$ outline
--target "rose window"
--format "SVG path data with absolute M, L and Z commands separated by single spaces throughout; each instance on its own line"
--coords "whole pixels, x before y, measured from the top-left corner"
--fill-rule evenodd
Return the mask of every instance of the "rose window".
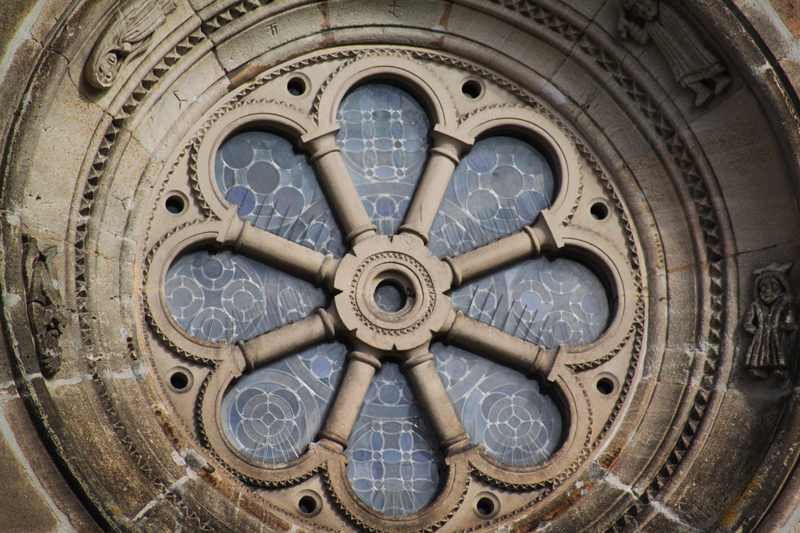
M 437 528 L 469 501 L 474 511 L 464 527 L 511 513 L 545 496 L 586 458 L 587 443 L 598 441 L 624 395 L 628 358 L 639 333 L 633 316 L 641 312 L 640 289 L 625 206 L 603 175 L 591 171 L 570 133 L 554 114 L 500 85 L 473 80 L 470 92 L 452 91 L 468 73 L 443 65 L 368 54 L 343 63 L 289 68 L 257 78 L 207 115 L 165 173 L 147 261 L 144 297 L 148 319 L 159 342 L 157 364 L 178 412 L 225 469 L 287 511 L 310 519 L 328 512 L 367 530 L 392 531 L 401 527 Z

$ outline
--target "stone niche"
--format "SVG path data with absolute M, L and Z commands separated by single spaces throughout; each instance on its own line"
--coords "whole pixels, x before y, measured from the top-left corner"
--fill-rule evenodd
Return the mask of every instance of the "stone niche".
M 329 0 L 82 0 L 26 3 L 10 24 L 3 101 L 2 331 L 0 457 L 27 508 L 0 512 L 0 531 L 286 531 L 387 533 L 489 531 L 605 532 L 794 531 L 798 522 L 798 377 L 800 300 L 797 95 L 790 7 L 682 0 Z

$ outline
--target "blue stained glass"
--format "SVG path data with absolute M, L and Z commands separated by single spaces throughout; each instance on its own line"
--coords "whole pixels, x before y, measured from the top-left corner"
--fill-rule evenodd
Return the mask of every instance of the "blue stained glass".
M 306 282 L 243 256 L 227 251 L 199 251 L 180 256 L 168 269 L 164 288 L 168 307 L 174 319 L 183 330 L 201 340 L 213 342 L 224 340 L 232 343 L 253 338 L 284 325 L 302 319 L 326 304 L 325 292 Z
M 563 258 L 552 259 L 540 257 L 519 264 L 463 286 L 450 293 L 454 308 L 462 311 L 467 315 L 531 342 L 547 348 L 553 348 L 563 344 L 573 347 L 586 345 L 598 339 L 606 329 L 610 315 L 610 304 L 607 292 L 597 275 L 581 263 Z
M 360 498 L 377 511 L 394 516 L 413 514 L 428 505 L 437 495 L 443 468 L 443 462 L 435 437 L 430 429 L 407 381 L 396 364 L 386 363 L 373 380 L 350 437 L 346 453 L 350 459 L 347 468 L 347 474 L 352 486 Z
M 386 84 L 371 84 L 360 87 L 345 97 L 337 113 L 337 120 L 340 126 L 336 141 L 341 150 L 343 160 L 372 221 L 378 228 L 379 233 L 393 236 L 402 221 L 425 165 L 428 153 L 428 136 L 431 128 L 429 118 L 420 104 L 405 91 Z
M 502 366 L 457 347 L 434 343 L 431 347 L 439 373 L 461 422 L 471 441 L 483 445 L 487 455 L 509 466 L 528 467 L 541 463 L 553 454 L 560 444 L 562 431 L 562 420 L 560 412 L 551 397 L 541 392 L 538 383 L 512 369 Z
M 535 148 L 526 142 L 510 137 L 492 137 L 478 141 L 460 163 L 453 175 L 431 230 L 429 246 L 432 254 L 438 257 L 455 256 L 510 234 L 535 221 L 539 213 L 550 206 L 554 191 L 554 180 L 553 173 L 545 157 Z
M 242 377 L 224 393 L 221 409 L 221 418 L 225 436 L 235 449 L 251 460 L 266 464 L 276 464 L 285 463 L 300 457 L 321 427 L 341 377 L 347 350 L 342 344 L 332 343 L 313 347 L 260 368 Z
M 296 154 L 290 142 L 280 136 L 264 131 L 249 131 L 233 135 L 222 144 L 215 157 L 215 174 L 217 185 L 228 202 L 238 206 L 238 213 L 240 217 L 251 222 L 255 226 L 321 252 L 341 256 L 345 250 L 340 229 L 320 185 L 315 171 L 303 155 Z

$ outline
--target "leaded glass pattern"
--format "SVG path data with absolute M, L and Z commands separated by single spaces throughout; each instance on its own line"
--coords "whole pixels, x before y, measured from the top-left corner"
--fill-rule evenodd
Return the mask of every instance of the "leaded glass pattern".
M 340 342 L 315 346 L 244 375 L 225 392 L 222 402 L 221 417 L 225 436 L 235 449 L 250 460 L 267 464 L 278 464 L 285 463 L 300 457 L 321 427 L 341 377 L 341 371 L 348 351 Z
M 341 233 L 331 208 L 321 188 L 315 171 L 303 155 L 295 153 L 292 144 L 284 138 L 266 131 L 255 130 L 235 134 L 224 142 L 216 153 L 214 170 L 217 185 L 227 201 L 238 206 L 239 217 L 251 222 L 255 226 L 321 252 L 341 256 L 345 250 Z
M 241 255 L 226 250 L 214 252 L 204 250 L 181 255 L 168 269 L 164 289 L 169 310 L 178 325 L 189 334 L 201 340 L 212 342 L 224 340 L 232 343 L 253 338 L 279 327 L 304 318 L 327 303 L 324 291 L 306 282 Z
M 484 139 L 477 142 L 459 164 L 454 173 L 431 230 L 429 247 L 432 254 L 438 257 L 455 256 L 512 233 L 535 221 L 539 213 L 551 205 L 554 191 L 554 179 L 552 170 L 543 154 L 530 144 L 516 138 L 499 136 Z
M 396 364 L 386 363 L 373 379 L 351 435 L 346 453 L 350 460 L 347 466 L 347 474 L 355 493 L 372 508 L 389 515 L 407 515 L 419 511 L 434 499 L 438 491 L 443 461 L 436 440 L 427 423 L 410 386 Z
M 528 467 L 541 463 L 556 451 L 560 443 L 562 431 L 562 418 L 557 406 L 550 396 L 541 392 L 537 382 L 529 379 L 519 372 L 483 358 L 457 347 L 434 343 L 431 347 L 440 376 L 455 407 L 461 422 L 471 441 L 484 446 L 486 455 L 509 466 Z
M 340 129 L 336 141 L 341 150 L 343 160 L 372 221 L 377 227 L 380 234 L 393 235 L 401 223 L 424 167 L 428 151 L 428 137 L 431 128 L 429 118 L 420 104 L 406 92 L 393 86 L 384 84 L 371 84 L 360 87 L 345 97 L 336 113 Z
M 467 315 L 535 344 L 549 348 L 553 348 L 563 344 L 573 347 L 586 345 L 598 339 L 606 329 L 610 314 L 610 304 L 607 292 L 599 278 L 592 270 L 580 263 L 569 259 L 541 257 L 525 261 L 512 267 L 463 286 L 451 293 L 453 306 Z
M 224 392 L 219 420 L 230 447 L 255 464 L 280 465 L 300 458 L 320 430 L 334 401 L 331 428 L 361 405 L 354 426 L 323 434 L 323 439 L 346 439 L 346 475 L 355 494 L 373 510 L 391 516 L 407 516 L 421 511 L 439 495 L 447 466 L 428 420 L 434 422 L 437 436 L 451 430 L 441 420 L 457 416 L 471 442 L 482 445 L 487 456 L 508 467 L 527 468 L 542 464 L 562 446 L 564 420 L 557 404 L 537 383 L 518 371 L 494 362 L 492 353 L 475 353 L 428 336 L 415 347 L 430 346 L 443 387 L 425 413 L 400 368 L 384 351 L 383 339 L 363 338 L 343 320 L 338 300 L 333 304 L 344 327 L 334 322 L 335 335 L 357 347 L 366 342 L 383 366 L 370 383 L 364 402 L 353 391 L 363 392 L 366 382 L 335 396 L 344 374 L 347 348 L 339 343 L 317 345 L 275 360 L 264 357 Z M 554 174 L 546 156 L 531 144 L 515 137 L 497 136 L 478 140 L 450 176 L 433 176 L 448 185 L 429 233 L 430 244 L 407 241 L 409 257 L 421 262 L 460 255 L 533 224 L 557 194 Z M 578 261 L 561 257 L 540 257 L 513 264 L 511 260 L 491 262 L 483 278 L 466 280 L 463 286 L 448 293 L 455 309 L 502 331 L 543 347 L 584 346 L 597 340 L 606 329 L 611 312 L 608 291 L 593 270 Z M 369 227 L 355 198 L 337 198 L 337 206 L 329 205 L 313 165 L 282 136 L 256 129 L 237 132 L 224 141 L 215 155 L 215 180 L 220 192 L 253 226 L 324 253 L 342 257 L 347 251 L 334 211 L 360 214 L 360 227 Z M 168 270 L 165 293 L 170 312 L 180 327 L 201 340 L 234 342 L 251 339 L 308 316 L 326 304 L 326 292 L 285 273 L 229 251 L 199 251 L 180 256 Z M 368 216 L 382 235 L 394 235 L 402 223 L 428 160 L 431 122 L 424 108 L 408 93 L 390 84 L 362 85 L 345 96 L 337 112 L 336 142 L 348 175 L 325 176 L 324 186 L 338 187 L 351 178 Z M 376 307 L 386 313 L 399 313 L 411 296 L 388 274 L 371 295 Z M 363 241 L 354 240 L 352 254 L 358 258 L 358 245 L 380 247 L 389 241 L 365 232 Z M 310 330 L 292 328 L 294 347 L 322 341 L 322 336 L 303 340 Z M 263 258 L 269 264 L 292 264 L 292 259 L 266 249 Z M 327 268 L 339 269 L 344 261 L 322 263 L 320 279 L 329 284 Z M 438 387 L 437 373 L 430 369 L 422 386 Z M 465 444 L 461 429 L 441 440 Z M 494 332 L 497 349 L 509 339 Z M 334 290 L 345 292 L 337 270 Z M 444 292 L 451 286 L 444 282 L 430 291 Z M 376 319 L 364 309 L 362 321 Z

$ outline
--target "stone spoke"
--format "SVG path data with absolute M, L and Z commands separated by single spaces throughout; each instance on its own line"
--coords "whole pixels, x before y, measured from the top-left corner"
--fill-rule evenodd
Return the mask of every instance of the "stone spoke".
M 332 256 L 321 253 L 267 231 L 258 229 L 246 221 L 233 244 L 235 250 L 306 281 L 313 283 L 318 286 L 332 284 L 336 261 Z
M 372 355 L 363 352 L 353 351 L 348 355 L 349 361 L 342 383 L 339 387 L 323 428 L 318 434 L 319 443 L 340 452 L 347 447 L 349 438 L 359 414 L 374 376 L 381 367 L 381 363 Z
M 376 233 L 376 227 L 371 221 L 341 156 L 339 147 L 335 144 L 338 128 L 316 137 L 303 139 L 303 146 L 310 151 L 310 160 L 315 166 L 322 185 L 337 215 L 345 233 L 345 240 L 351 244 L 355 244 Z
M 335 333 L 333 318 L 329 312 L 319 308 L 316 313 L 304 319 L 260 336 L 252 340 L 238 343 L 246 362 L 246 369 L 250 371 L 282 357 L 301 350 L 309 346 L 325 341 L 333 340 Z
M 521 339 L 478 320 L 469 317 L 459 310 L 447 334 L 446 342 L 451 343 L 483 355 L 487 355 L 496 360 L 529 375 L 537 374 L 547 378 L 554 365 L 560 349 L 547 350 Z
M 458 256 L 443 259 L 450 265 L 453 274 L 452 287 L 455 288 L 466 282 L 490 273 L 501 268 L 509 266 L 522 259 L 539 254 L 543 250 L 555 251 L 564 246 L 552 232 L 545 212 L 543 212 L 534 226 L 526 226 L 516 233 Z
M 448 395 L 434 362 L 434 355 L 429 352 L 426 345 L 423 350 L 414 352 L 403 364 L 402 368 L 413 388 L 421 408 L 425 413 L 439 443 L 441 449 L 448 455 L 460 452 L 469 446 L 468 436 L 461 425 L 453 404 Z
M 472 144 L 440 131 L 438 124 L 432 134 L 434 145 L 431 149 L 430 156 L 405 217 L 404 223 L 400 228 L 401 232 L 415 235 L 422 239 L 424 243 L 428 243 L 428 235 L 446 192 L 452 175 L 459 162 L 460 155 Z

